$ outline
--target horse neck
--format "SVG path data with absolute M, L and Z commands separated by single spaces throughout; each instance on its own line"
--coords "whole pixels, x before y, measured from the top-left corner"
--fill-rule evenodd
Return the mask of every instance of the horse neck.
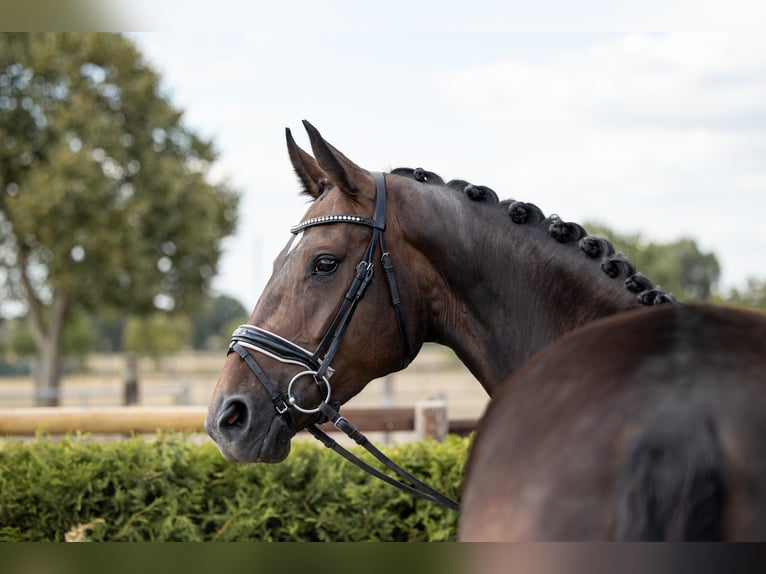
M 436 188 L 418 196 L 412 193 L 406 201 L 406 213 L 412 214 L 411 221 L 402 225 L 417 255 L 417 268 L 423 299 L 417 305 L 428 310 L 424 340 L 450 346 L 489 393 L 533 354 L 564 333 L 596 319 L 639 306 L 635 295 L 626 290 L 622 280 L 611 279 L 602 272 L 598 264 L 584 255 L 575 244 L 560 244 L 538 226 L 519 225 L 511 222 L 506 210 L 497 205 L 471 201 L 453 191 Z M 425 224 L 423 214 L 428 214 Z

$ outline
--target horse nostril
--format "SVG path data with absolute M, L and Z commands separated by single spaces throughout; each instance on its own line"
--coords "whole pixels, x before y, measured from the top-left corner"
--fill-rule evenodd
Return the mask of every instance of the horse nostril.
M 241 429 L 246 425 L 247 421 L 248 410 L 246 405 L 242 401 L 234 400 L 228 404 L 219 417 L 219 427 L 223 430 Z

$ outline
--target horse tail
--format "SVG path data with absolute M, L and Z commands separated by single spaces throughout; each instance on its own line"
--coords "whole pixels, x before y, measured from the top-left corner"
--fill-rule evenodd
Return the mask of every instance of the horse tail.
M 677 405 L 668 412 L 664 409 L 653 418 L 654 422 L 642 429 L 630 447 L 620 473 L 617 485 L 617 510 L 616 539 L 621 540 L 635 540 L 650 541 L 673 540 L 714 541 L 722 539 L 722 516 L 726 495 L 726 481 L 723 452 L 715 422 L 708 414 L 699 412 L 688 405 Z

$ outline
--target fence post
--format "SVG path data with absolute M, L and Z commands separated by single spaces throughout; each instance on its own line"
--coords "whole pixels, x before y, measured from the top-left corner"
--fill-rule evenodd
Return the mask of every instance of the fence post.
M 138 362 L 136 356 L 132 354 L 129 354 L 126 359 L 126 367 L 124 375 L 124 405 L 128 406 L 138 404 L 139 400 Z
M 446 400 L 442 398 L 435 399 L 429 399 L 417 402 L 415 406 L 415 433 L 417 440 L 432 439 L 442 442 L 448 433 L 449 427 Z

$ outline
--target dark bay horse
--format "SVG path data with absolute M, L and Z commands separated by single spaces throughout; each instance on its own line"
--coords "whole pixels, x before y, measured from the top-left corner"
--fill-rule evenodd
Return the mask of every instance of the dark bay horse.
M 450 346 L 493 398 L 498 387 L 533 355 L 561 336 L 599 319 L 675 300 L 640 273 L 604 239 L 588 236 L 582 226 L 544 215 L 533 203 L 499 200 L 492 189 L 460 180 L 446 181 L 425 169 L 397 169 L 383 175 L 362 169 L 324 140 L 317 130 L 305 122 L 314 157 L 299 148 L 287 130 L 288 153 L 304 193 L 312 199 L 309 209 L 274 265 L 274 271 L 249 320 L 235 332 L 229 354 L 214 391 L 205 425 L 227 459 L 243 462 L 279 462 L 288 455 L 293 434 L 322 418 L 322 403 L 340 406 L 362 390 L 369 381 L 405 367 L 427 340 Z M 492 504 L 492 488 L 483 499 L 474 491 L 469 509 L 464 503 L 461 536 L 485 537 L 470 516 L 480 516 L 482 505 Z M 581 532 L 562 528 L 553 534 L 544 530 L 517 531 L 520 538 L 579 538 Z M 481 429 L 476 443 L 504 429 Z M 470 478 L 492 472 L 473 463 Z M 585 355 L 576 355 L 567 360 L 591 363 Z M 614 349 L 614 353 L 629 353 L 635 346 Z M 606 539 L 613 534 L 603 531 L 591 536 Z M 602 504 L 612 505 L 604 489 Z M 579 443 L 571 448 L 588 449 L 588 443 Z M 530 401 L 536 393 L 529 384 Z
M 766 540 L 766 316 L 757 312 L 713 307 L 670 305 L 657 309 L 627 313 L 591 323 L 553 342 L 519 369 L 494 396 L 482 420 L 471 451 L 461 504 L 460 537 L 470 540 Z

